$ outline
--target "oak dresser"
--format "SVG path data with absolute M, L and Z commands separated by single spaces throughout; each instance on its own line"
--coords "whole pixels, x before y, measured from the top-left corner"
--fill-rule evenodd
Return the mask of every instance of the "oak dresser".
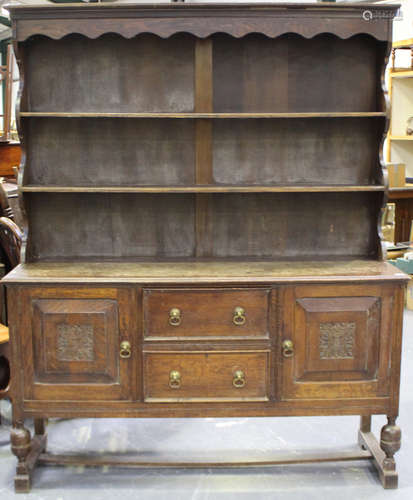
M 386 488 L 398 486 L 394 455 L 400 446 L 400 429 L 395 425 L 398 414 L 403 298 L 406 276 L 386 262 L 379 229 L 381 212 L 387 196 L 386 173 L 381 158 L 389 111 L 383 84 L 396 6 L 359 4 L 112 4 L 10 6 L 15 49 L 21 74 L 18 120 L 23 153 L 19 182 L 21 199 L 27 220 L 22 263 L 6 277 L 12 356 L 13 428 L 11 434 L 12 452 L 18 457 L 15 491 L 27 492 L 35 464 L 146 465 L 131 457 L 58 455 L 46 452 L 45 419 L 59 417 L 261 417 L 327 415 L 360 415 L 361 421 L 357 453 L 284 459 L 282 463 L 372 459 Z M 373 413 L 388 416 L 379 441 L 372 435 L 370 423 Z M 217 461 L 208 467 L 250 465 L 248 461 L 232 464 Z M 34 436 L 25 426 L 26 418 L 35 418 Z M 179 466 L 200 467 L 204 464 L 187 462 Z

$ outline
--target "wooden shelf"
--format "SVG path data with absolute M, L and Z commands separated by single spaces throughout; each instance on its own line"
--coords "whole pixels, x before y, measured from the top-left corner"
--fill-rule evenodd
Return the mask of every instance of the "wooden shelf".
M 400 79 L 413 78 L 413 70 L 409 69 L 404 69 L 406 70 L 392 70 L 390 74 L 391 77 Z
M 312 185 L 301 186 L 297 185 L 285 186 L 219 186 L 212 185 L 186 186 L 39 186 L 30 185 L 21 187 L 21 191 L 35 193 L 259 193 L 308 192 L 378 192 L 386 190 L 383 185 L 359 185 L 355 186 L 343 185 L 330 186 Z
M 49 117 L 58 118 L 156 118 L 160 119 L 164 118 L 175 119 L 253 119 L 265 118 L 267 119 L 276 118 L 358 118 L 385 117 L 387 113 L 381 112 L 319 112 L 297 113 L 200 113 L 196 112 L 190 113 L 88 113 L 50 112 L 20 112 L 20 117 L 32 117 L 45 118 Z
M 413 198 L 413 184 L 406 184 L 405 186 L 401 187 L 397 187 L 389 188 L 389 191 L 388 196 L 389 200 L 400 199 L 405 199 L 405 198 L 409 199 Z
M 409 38 L 411 39 L 406 39 L 393 42 L 392 47 L 396 49 L 408 49 L 413 48 L 413 38 Z
M 389 139 L 393 141 L 413 141 L 413 136 L 389 136 Z

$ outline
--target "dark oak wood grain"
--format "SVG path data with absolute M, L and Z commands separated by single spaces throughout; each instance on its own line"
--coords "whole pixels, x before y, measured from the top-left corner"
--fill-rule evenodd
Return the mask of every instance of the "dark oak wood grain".
M 24 290 L 19 298 L 21 306 L 33 310 L 33 320 L 28 315 L 23 321 L 27 334 L 22 344 L 28 362 L 25 366 L 23 381 L 25 399 L 32 400 L 58 399 L 79 401 L 84 400 L 130 400 L 135 391 L 136 383 L 136 364 L 139 358 L 134 354 L 131 360 L 119 358 L 120 343 L 124 341 L 129 341 L 135 354 L 137 347 L 136 328 L 136 292 L 132 289 L 121 289 L 105 288 L 95 289 L 45 288 L 36 292 L 30 289 Z
M 194 256 L 195 248 L 194 219 L 194 198 L 190 195 L 179 196 L 175 195 L 146 195 L 139 197 L 117 194 L 107 196 L 99 194 L 84 195 L 80 194 L 50 194 L 46 197 L 34 193 L 26 200 L 31 230 L 28 250 L 31 260 L 48 259 L 73 259 L 85 257 L 93 260 L 100 256 L 115 259 L 143 257 L 149 258 L 158 257 L 181 258 Z
M 309 40 L 294 34 L 288 34 L 274 40 L 259 34 L 252 34 L 238 40 L 228 35 L 213 35 L 214 57 L 214 112 L 237 112 L 322 112 L 380 111 L 381 101 L 377 102 L 377 94 L 375 86 L 377 75 L 377 59 L 383 44 L 373 40 L 370 36 L 359 35 L 347 40 L 342 40 L 331 34 L 323 34 Z M 347 91 L 357 85 L 358 92 Z M 332 74 L 335 79 L 335 84 L 331 85 Z M 347 71 L 350 65 L 353 71 Z
M 213 179 L 218 184 L 306 184 L 310 180 L 316 185 L 331 184 L 367 184 L 378 183 L 379 175 L 377 152 L 384 129 L 384 121 L 376 119 L 366 119 L 350 118 L 343 120 L 314 118 L 309 119 L 257 120 L 245 122 L 237 120 L 229 121 L 215 120 L 213 128 Z M 236 169 L 230 168 L 234 164 L 238 165 Z M 343 152 L 337 158 L 337 151 Z
M 378 222 L 387 194 L 387 178 L 380 162 L 389 115 L 383 82 L 396 6 L 349 4 L 157 4 L 130 5 L 109 3 L 100 5 L 10 6 L 14 40 L 21 76 L 18 121 L 22 152 L 19 186 L 23 210 L 27 212 L 22 249 L 23 262 L 3 280 L 8 292 L 13 412 L 12 451 L 17 457 L 15 491 L 27 493 L 36 463 L 141 466 L 218 467 L 252 466 L 252 460 L 154 463 L 130 457 L 70 457 L 46 453 L 46 418 L 132 418 L 360 415 L 360 444 L 366 449 L 356 453 L 285 457 L 259 461 L 256 465 L 366 459 L 374 462 L 385 488 L 397 486 L 395 455 L 401 444 L 401 432 L 395 421 L 398 415 L 402 329 L 403 289 L 408 277 L 385 261 Z M 388 416 L 378 443 L 371 433 L 371 415 Z M 34 418 L 35 436 L 25 426 L 26 418 Z
M 138 113 L 120 112 L 109 113 L 103 112 L 52 112 L 42 111 L 40 112 L 22 111 L 19 113 L 20 117 L 35 117 L 76 118 L 161 118 L 178 118 L 185 119 L 189 118 L 198 119 L 238 119 L 261 118 L 325 118 L 378 117 L 386 117 L 386 112 L 377 111 L 369 112 L 308 112 L 289 112 L 249 113 L 237 112 L 233 113 L 195 112 L 186 113 L 186 112 L 173 113 L 165 112 L 136 112 Z
M 237 352 L 233 348 L 230 352 L 178 353 L 155 353 L 144 351 L 145 402 L 185 402 L 208 401 L 217 402 L 221 400 L 228 401 L 264 401 L 268 399 L 269 359 L 269 352 Z M 180 376 L 179 386 L 171 386 L 170 371 L 177 371 Z M 235 376 L 238 370 L 242 374 L 239 379 Z
M 195 39 L 189 35 L 179 34 L 165 41 L 148 32 L 130 40 L 111 34 L 107 34 L 92 41 L 80 35 L 71 35 L 57 42 L 43 36 L 32 38 L 25 46 L 28 53 L 26 72 L 26 77 L 30 84 L 27 90 L 29 111 L 80 112 L 187 112 L 194 111 L 194 55 Z M 47 60 L 47 65 L 54 68 L 54 78 L 50 80 L 50 74 L 42 63 Z
M 50 185 L 69 185 L 75 182 L 79 185 L 169 185 L 173 184 L 182 185 L 195 184 L 194 166 L 195 162 L 195 149 L 194 145 L 195 125 L 193 121 L 134 120 L 98 119 L 75 119 L 63 120 L 56 118 L 49 119 L 31 119 L 27 126 L 28 139 L 27 144 L 28 166 L 27 183 Z
M 152 337 L 161 338 L 211 337 L 268 337 L 269 307 L 269 290 L 264 289 L 232 290 L 205 290 L 183 289 L 169 290 L 147 289 L 144 293 L 144 336 L 148 339 Z M 170 320 L 170 311 L 175 308 L 179 309 L 179 324 Z M 235 309 L 241 306 L 245 313 L 237 317 Z
M 21 264 L 2 279 L 5 284 L 15 284 L 28 285 L 58 283 L 95 284 L 100 283 L 123 284 L 132 283 L 141 285 L 155 283 L 187 285 L 194 282 L 203 286 L 213 283 L 228 284 L 244 283 L 248 285 L 272 283 L 282 284 L 301 283 L 343 283 L 347 281 L 358 283 L 382 282 L 404 283 L 408 281 L 408 276 L 389 263 L 372 260 L 361 259 L 300 261 L 246 260 L 199 261 L 195 260 L 174 261 L 157 259 L 152 261 L 147 260 L 115 262 L 102 260 L 93 262 L 77 260 L 78 261 L 49 262 L 45 261 Z
M 281 259 L 310 259 L 340 257 L 377 257 L 377 237 L 374 225 L 378 208 L 381 204 L 381 195 L 372 193 L 367 194 L 345 193 L 324 193 L 320 198 L 310 193 L 296 193 L 291 196 L 284 194 L 241 194 L 213 195 L 212 216 L 212 256 L 219 259 L 227 257 L 238 258 L 247 257 Z

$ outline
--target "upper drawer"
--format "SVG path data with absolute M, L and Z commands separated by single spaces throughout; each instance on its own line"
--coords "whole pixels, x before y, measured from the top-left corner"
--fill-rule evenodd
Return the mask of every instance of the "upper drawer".
M 144 317 L 144 338 L 155 337 L 159 338 L 200 337 L 243 337 L 248 336 L 268 338 L 269 304 L 270 289 L 170 289 L 166 290 L 156 289 L 145 289 L 143 301 Z

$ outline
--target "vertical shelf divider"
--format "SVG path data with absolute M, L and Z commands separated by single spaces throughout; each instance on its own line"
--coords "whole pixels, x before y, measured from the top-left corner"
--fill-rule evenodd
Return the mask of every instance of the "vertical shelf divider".
M 195 44 L 195 101 L 194 112 L 213 112 L 213 107 L 212 38 L 202 39 L 197 38 Z M 202 119 L 197 119 L 195 125 L 195 179 L 197 185 L 207 185 L 212 184 L 212 120 Z M 195 194 L 196 206 L 195 228 L 196 240 L 196 257 L 203 257 L 211 255 L 212 232 L 211 219 L 211 194 Z

